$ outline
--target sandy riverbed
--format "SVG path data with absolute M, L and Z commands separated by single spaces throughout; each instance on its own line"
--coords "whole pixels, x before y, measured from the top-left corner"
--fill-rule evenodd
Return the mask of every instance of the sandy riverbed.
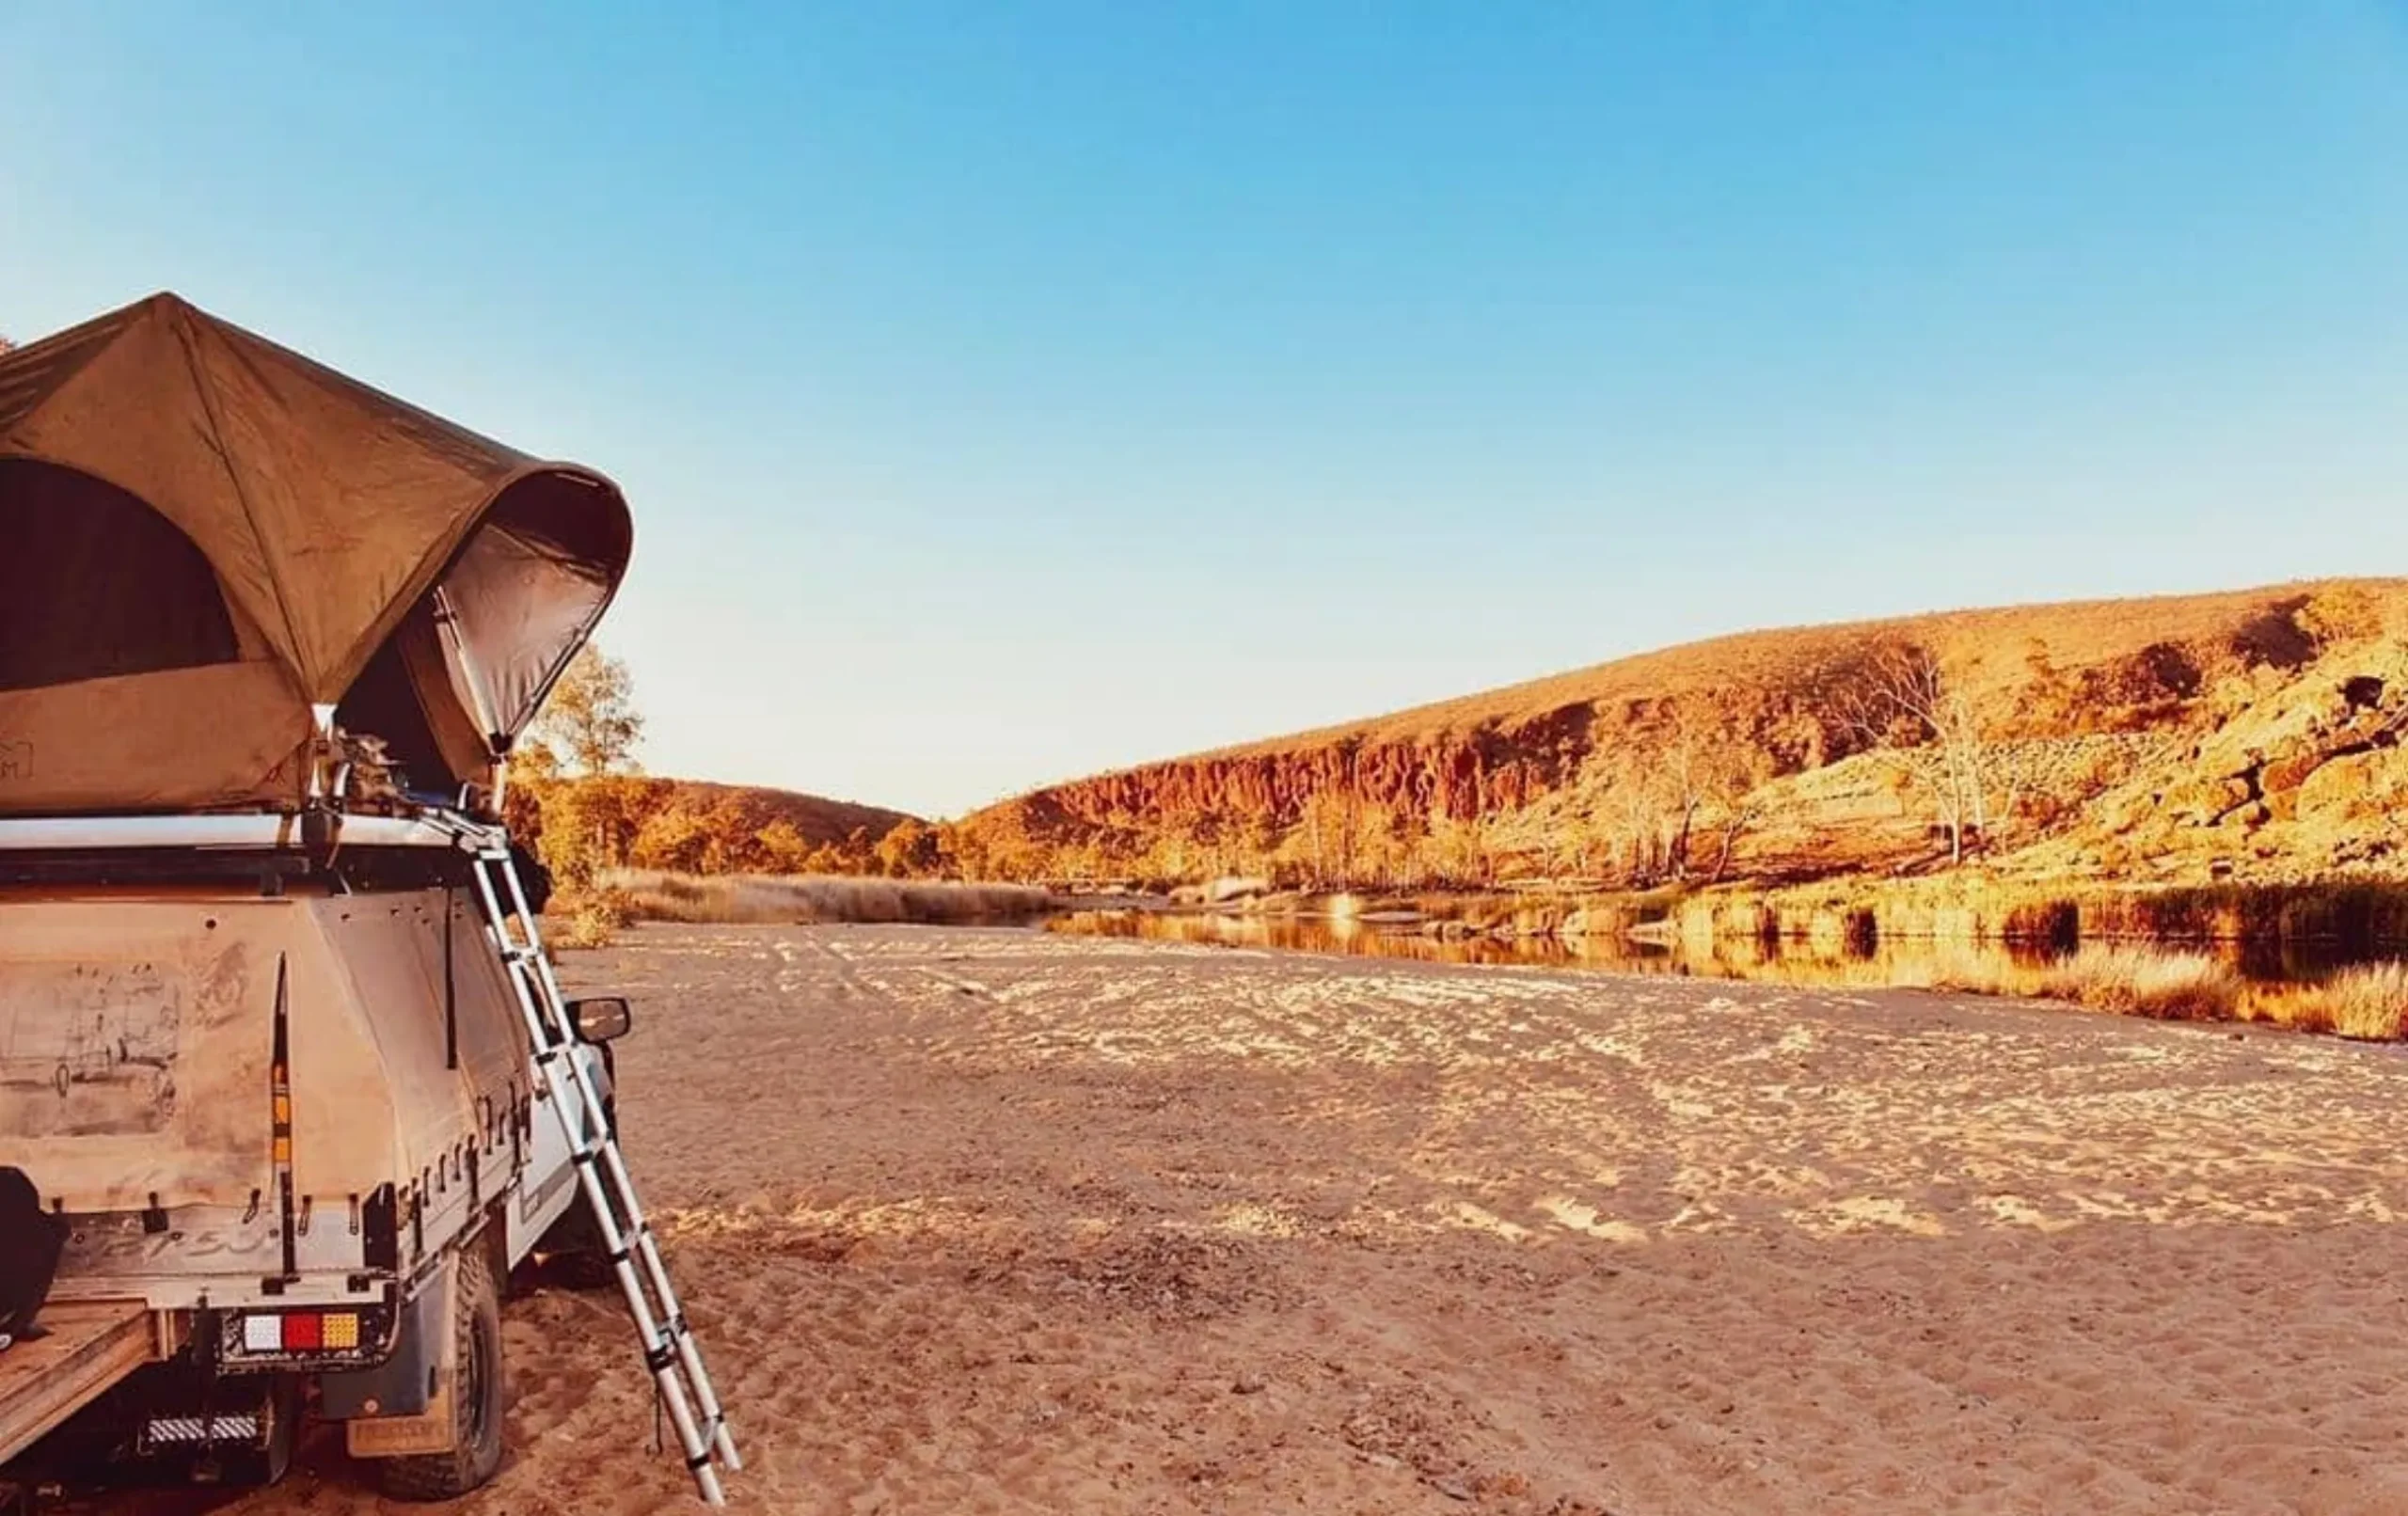
M 577 982 L 630 988 L 641 1019 L 622 1055 L 628 1143 L 750 1453 L 736 1505 L 764 1511 L 2322 1512 L 2408 1510 L 2408 1063 L 2392 1050 L 1904 993 L 1854 996 L 1731 985 L 1281 955 L 995 931 L 654 927 L 571 965 Z M 645 1450 L 653 1415 L 629 1335 L 609 1297 L 540 1290 L 508 1308 L 515 1388 L 509 1468 L 467 1511 L 591 1516 L 691 1509 L 677 1469 Z M 353 1516 L 378 1504 L 322 1442 L 289 1483 L 222 1508 Z

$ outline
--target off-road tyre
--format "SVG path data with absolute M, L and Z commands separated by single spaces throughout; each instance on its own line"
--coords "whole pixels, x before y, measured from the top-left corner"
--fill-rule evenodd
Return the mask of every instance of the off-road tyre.
M 452 1300 L 454 1382 L 451 1403 L 457 1443 L 450 1453 L 379 1460 L 378 1481 L 385 1494 L 399 1500 L 433 1502 L 458 1498 L 486 1484 L 499 1469 L 503 1452 L 503 1381 L 499 1289 L 492 1265 L 483 1248 L 470 1245 L 458 1253 Z

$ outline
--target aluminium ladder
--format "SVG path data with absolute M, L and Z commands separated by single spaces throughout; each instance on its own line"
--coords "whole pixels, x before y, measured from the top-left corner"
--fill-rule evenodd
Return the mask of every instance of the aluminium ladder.
M 725 1504 L 718 1471 L 742 1468 L 729 1427 L 652 1233 L 600 1097 L 580 1060 L 569 1054 L 574 1035 L 570 1016 L 511 854 L 506 835 L 498 828 L 454 827 L 472 861 L 471 874 L 489 930 L 499 949 L 533 1046 L 535 1060 L 571 1148 L 583 1192 L 637 1329 L 645 1359 L 703 1499 L 713 1508 Z

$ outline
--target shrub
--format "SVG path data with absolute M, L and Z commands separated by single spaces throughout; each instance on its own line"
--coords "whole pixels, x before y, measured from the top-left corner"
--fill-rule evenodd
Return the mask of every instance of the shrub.
M 555 898 L 550 914 L 556 918 L 547 934 L 549 946 L 562 951 L 592 950 L 611 946 L 619 931 L 634 924 L 636 918 L 632 897 L 618 890 L 602 890 Z
M 608 885 L 578 898 L 576 902 L 581 914 L 589 915 L 613 929 L 630 927 L 641 919 L 636 899 L 628 891 L 614 885 Z
M 1858 908 L 1849 910 L 1845 917 L 1843 934 L 1846 953 L 1850 956 L 1861 959 L 1869 959 L 1875 956 L 1878 948 L 1879 931 L 1877 914 L 1871 908 Z
M 2080 943 L 2080 907 L 2072 899 L 2055 898 L 2022 902 L 2011 908 L 2006 915 L 2002 935 L 2007 940 L 2040 944 L 2062 953 L 2071 953 Z

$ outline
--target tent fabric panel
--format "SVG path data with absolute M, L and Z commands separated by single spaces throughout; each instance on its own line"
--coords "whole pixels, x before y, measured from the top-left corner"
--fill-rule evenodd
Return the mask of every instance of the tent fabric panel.
M 217 572 L 228 598 L 261 628 L 312 701 L 337 701 L 417 599 L 436 581 L 492 503 L 515 482 L 547 474 L 588 482 L 598 500 L 625 513 L 608 482 L 564 466 L 548 466 L 370 387 L 164 294 L 0 358 L 0 455 L 39 458 L 80 469 L 137 496 L 192 537 Z
M 419 794 L 451 794 L 465 782 L 490 788 L 493 782 L 492 762 L 483 738 L 471 719 L 427 607 L 422 602 L 378 651 L 339 707 L 335 721 L 345 733 L 378 737 L 406 789 Z
M 400 646 L 411 624 L 405 622 L 404 628 L 379 650 L 336 711 L 335 723 L 346 734 L 372 736 L 381 743 L 384 756 L 394 771 L 397 782 L 413 793 L 450 792 L 456 783 L 452 766 L 437 742 Z
M 313 725 L 309 707 L 276 663 L 248 662 L 103 678 L 31 689 L 0 691 L 0 814 L 68 813 L 106 810 L 159 811 L 190 810 L 293 800 L 302 791 Z
M 631 535 L 625 511 L 594 486 L 573 476 L 553 474 L 524 478 L 505 492 L 443 577 L 442 586 L 454 620 L 486 718 L 497 726 L 499 750 L 531 721 L 548 690 L 609 604 L 630 554 Z
M 280 658 L 292 660 L 291 636 L 265 553 L 233 490 L 182 342 L 166 323 L 130 321 L 51 389 L 40 403 L 0 429 L 0 453 L 61 464 L 129 492 L 171 522 L 200 549 L 216 573 L 226 597 L 261 629 Z M 50 344 L 44 341 L 0 361 L 0 377 L 29 356 L 39 359 Z
M 458 668 L 447 655 L 429 603 L 422 601 L 406 619 L 388 645 L 395 650 L 449 777 L 448 789 L 467 782 L 488 787 L 493 783 L 495 758 L 470 712 Z
M 28 344 L 12 349 L 0 363 L 0 434 L 7 434 L 117 338 L 143 308 L 138 305 L 108 313 Z
M 471 529 L 486 501 L 530 462 L 521 454 L 436 421 L 408 406 L 256 338 L 213 323 L 194 323 L 193 339 L 218 440 L 245 513 L 272 567 L 297 671 L 313 700 L 337 701 Z
M 236 661 L 241 651 L 235 626 L 207 560 L 190 540 L 135 496 L 86 475 L 32 460 L 0 458 L 0 689 L 21 689 L 108 676 Z

